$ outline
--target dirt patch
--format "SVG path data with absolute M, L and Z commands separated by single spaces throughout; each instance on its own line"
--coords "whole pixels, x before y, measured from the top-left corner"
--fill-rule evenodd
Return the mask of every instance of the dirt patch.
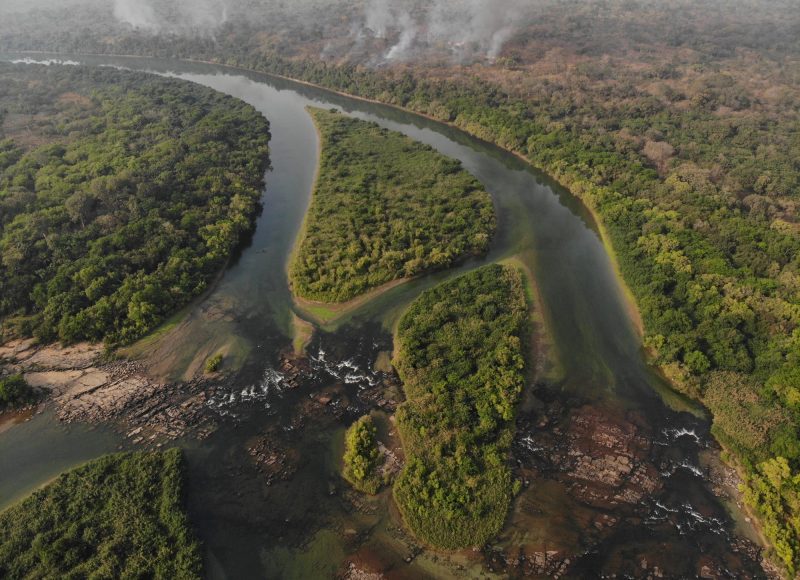
M 94 106 L 91 99 L 83 95 L 73 92 L 65 92 L 58 97 L 59 103 L 78 106 L 82 108 L 91 108 Z
M 157 444 L 184 436 L 191 432 L 202 439 L 215 429 L 204 409 L 211 385 L 199 380 L 182 383 L 166 383 L 153 378 L 147 374 L 142 364 L 128 361 L 103 362 L 104 348 L 98 345 L 82 344 L 66 347 L 56 345 L 38 346 L 31 340 L 18 340 L 0 346 L 0 356 L 5 372 L 22 373 L 31 386 L 46 393 L 58 419 L 68 423 L 77 421 L 94 424 L 114 422 L 119 425 L 135 443 L 152 442 Z
M 31 371 L 45 369 L 54 371 L 61 370 L 84 369 L 97 364 L 102 358 L 104 351 L 102 345 L 94 345 L 83 343 L 65 347 L 57 345 L 39 346 L 35 339 L 22 339 L 12 341 L 0 346 L 0 363 L 5 363 L 5 367 L 12 372 Z

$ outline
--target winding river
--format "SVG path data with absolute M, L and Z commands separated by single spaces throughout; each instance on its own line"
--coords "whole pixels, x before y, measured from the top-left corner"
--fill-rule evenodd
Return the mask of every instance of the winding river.
M 278 353 L 291 343 L 293 308 L 286 277 L 286 263 L 308 205 L 317 162 L 317 136 L 305 106 L 333 107 L 407 135 L 461 161 L 492 193 L 499 217 L 499 233 L 486 260 L 464 264 L 461 270 L 489 261 L 514 259 L 535 275 L 543 316 L 552 340 L 551 359 L 559 361 L 538 383 L 537 391 L 567 407 L 589 406 L 612 413 L 635 414 L 650 432 L 665 482 L 645 517 L 631 518 L 597 542 L 590 541 L 577 513 L 583 510 L 553 481 L 534 482 L 523 491 L 496 548 L 511 553 L 524 547 L 540 551 L 559 550 L 572 555 L 570 573 L 580 577 L 629 572 L 620 560 L 669 553 L 667 576 L 693 575 L 704 558 L 714 558 L 733 577 L 762 575 L 756 563 L 736 552 L 733 539 L 754 534 L 737 511 L 723 504 L 710 491 L 700 458 L 717 455 L 702 413 L 670 391 L 645 360 L 628 303 L 590 214 L 571 194 L 515 157 L 452 128 L 403 111 L 350 98 L 283 79 L 218 66 L 163 60 L 80 56 L 70 61 L 154 72 L 199 83 L 244 100 L 264 114 L 271 123 L 271 163 L 261 214 L 253 239 L 210 294 L 179 323 L 178 330 L 153 348 L 175 379 L 186 373 L 198 353 L 226 346 L 243 370 L 209 405 L 223 418 L 221 428 L 206 441 L 182 441 L 189 459 L 190 513 L 204 543 L 211 578 L 320 578 L 332 576 L 353 553 L 396 577 L 492 577 L 494 573 L 484 555 L 473 553 L 446 555 L 425 551 L 419 555 L 400 528 L 388 493 L 356 511 L 336 475 L 341 435 L 352 412 L 300 426 L 296 412 L 312 394 L 334 382 L 344 384 L 344 396 L 356 408 L 358 392 L 383 379 L 372 365 L 379 353 L 391 351 L 391 329 L 399 314 L 422 290 L 458 272 L 440 273 L 393 288 L 317 334 L 308 348 L 315 377 L 298 390 L 285 389 L 280 377 Z M 46 412 L 0 435 L 0 508 L 45 482 L 65 468 L 128 445 L 110 430 L 57 426 Z M 250 461 L 247 445 L 264 433 L 280 433 L 282 443 L 299 459 L 292 479 L 267 485 Z M 536 430 L 523 434 L 536 442 Z

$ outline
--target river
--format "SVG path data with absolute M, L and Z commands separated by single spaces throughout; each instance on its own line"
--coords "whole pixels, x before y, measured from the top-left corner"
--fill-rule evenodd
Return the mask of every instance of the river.
M 637 417 L 652 445 L 648 452 L 663 477 L 663 486 L 634 517 L 627 515 L 610 532 L 586 530 L 584 513 L 616 517 L 614 508 L 581 505 L 564 485 L 544 476 L 527 487 L 517 500 L 507 528 L 493 547 L 507 554 L 528 550 L 570 554 L 569 574 L 584 577 L 612 574 L 631 575 L 631 562 L 639 573 L 657 563 L 666 576 L 691 576 L 709 559 L 731 577 L 761 576 L 759 566 L 732 546 L 737 535 L 754 535 L 741 516 L 711 494 L 700 457 L 717 455 L 706 418 L 690 403 L 673 394 L 646 362 L 625 296 L 589 212 L 571 194 L 512 155 L 447 126 L 396 109 L 357 100 L 286 80 L 219 66 L 152 59 L 75 56 L 71 62 L 121 67 L 177 77 L 204 85 L 249 102 L 271 122 L 271 164 L 261 214 L 253 238 L 211 293 L 180 322 L 180 329 L 150 352 L 165 361 L 175 379 L 185 374 L 198 353 L 226 347 L 242 369 L 210 407 L 223 418 L 220 429 L 206 441 L 182 441 L 189 460 L 189 512 L 205 546 L 208 574 L 213 578 L 311 578 L 332 576 L 352 554 L 395 577 L 486 577 L 519 574 L 510 568 L 500 569 L 484 554 L 468 552 L 452 555 L 418 551 L 401 530 L 388 492 L 356 509 L 336 473 L 343 429 L 357 416 L 359 393 L 387 378 L 372 366 L 379 354 L 392 350 L 390 329 L 403 309 L 424 289 L 458 272 L 440 273 L 393 288 L 316 335 L 309 347 L 313 377 L 296 390 L 286 389 L 280 375 L 278 353 L 291 343 L 292 303 L 287 284 L 286 263 L 308 205 L 317 161 L 317 136 L 305 106 L 333 107 L 405 134 L 461 161 L 492 193 L 499 219 L 499 233 L 486 260 L 464 264 L 460 271 L 488 262 L 513 258 L 534 273 L 559 372 L 552 372 L 535 386 L 536 396 L 568 410 L 589 407 L 614 415 Z M 0 435 L 0 494 L 7 503 L 66 468 L 126 444 L 107 430 L 54 427 L 51 415 L 43 414 Z M 275 439 L 294 458 L 292 478 L 269 485 L 253 466 L 248 448 L 265 436 Z M 338 398 L 349 403 L 347 410 L 303 421 L 300 410 L 316 391 L 339 383 Z M 532 427 L 525 440 L 537 441 L 537 431 Z

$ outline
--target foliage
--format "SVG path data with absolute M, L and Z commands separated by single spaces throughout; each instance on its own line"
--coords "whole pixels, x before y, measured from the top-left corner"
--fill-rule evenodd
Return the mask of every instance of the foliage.
M 483 545 L 501 529 L 508 511 L 513 491 L 512 475 L 506 461 L 512 438 L 516 405 L 524 384 L 523 342 L 526 336 L 528 311 L 521 275 L 514 269 L 497 265 L 489 265 L 447 282 L 422 294 L 401 319 L 397 335 L 399 351 L 396 367 L 403 381 L 408 401 L 398 409 L 397 421 L 407 460 L 394 488 L 395 498 L 407 524 L 420 539 L 438 547 L 454 549 Z
M 798 559 L 798 547 L 796 539 L 800 534 L 800 472 L 791 469 L 788 459 L 778 456 L 760 464 L 751 476 L 745 489 L 745 499 L 751 506 L 756 507 L 763 517 L 765 532 L 772 542 L 777 554 L 793 576 L 796 571 L 796 563 Z
M 29 386 L 22 375 L 13 375 L 0 378 L 0 411 L 33 403 L 38 399 L 33 389 Z
M 646 328 L 645 344 L 684 391 L 704 401 L 715 411 L 716 433 L 726 440 L 751 476 L 764 461 L 785 457 L 794 473 L 800 469 L 796 453 L 775 454 L 775 449 L 797 449 L 800 426 L 800 235 L 797 212 L 800 183 L 800 124 L 799 13 L 792 1 L 739 0 L 735 11 L 728 0 L 653 2 L 643 0 L 572 2 L 548 0 L 532 3 L 538 14 L 529 22 L 518 22 L 519 29 L 496 61 L 448 63 L 447 58 L 369 68 L 363 64 L 386 46 L 380 43 L 352 49 L 352 24 L 341 10 L 323 26 L 283 17 L 255 23 L 231 23 L 215 44 L 192 37 L 160 38 L 160 42 L 135 31 L 87 30 L 80 14 L 59 13 L 55 29 L 52 13 L 7 20 L 0 41 L 8 49 L 55 50 L 199 58 L 275 73 L 426 114 L 516 153 L 557 178 L 590 206 L 607 230 L 626 281 L 636 297 Z M 791 543 L 795 569 L 800 563 L 800 536 L 789 521 L 798 511 L 788 507 L 773 518 L 777 530 Z M 776 407 L 785 424 L 757 435 L 757 419 Z M 741 434 L 734 428 L 738 419 L 746 426 Z M 66 17 L 76 26 L 62 26 Z
M 0 109 L 8 111 L 0 132 L 0 318 L 21 333 L 69 343 L 81 340 L 127 343 L 141 336 L 205 289 L 252 227 L 258 210 L 267 163 L 268 123 L 249 105 L 194 84 L 142 74 L 93 68 L 0 64 Z
M 345 437 L 344 469 L 343 475 L 353 487 L 362 492 L 376 495 L 383 483 L 380 472 L 381 465 L 384 459 L 378 448 L 377 435 L 377 429 L 371 416 L 367 415 L 357 420 L 347 431 Z
M 0 576 L 9 580 L 25 578 L 200 578 L 202 570 L 201 553 L 183 509 L 183 462 L 180 450 L 174 449 L 163 453 L 145 452 L 107 456 L 62 475 L 54 482 L 0 515 Z
M 209 374 L 217 372 L 220 368 L 225 357 L 220 353 L 218 353 L 211 357 L 206 361 L 205 368 L 205 372 Z
M 322 147 L 319 173 L 312 203 L 306 219 L 305 231 L 291 268 L 293 290 L 302 297 L 327 302 L 344 302 L 386 282 L 435 269 L 447 268 L 467 256 L 486 253 L 495 225 L 494 210 L 489 194 L 458 163 L 400 134 L 382 129 L 377 125 L 329 111 L 309 109 L 321 135 Z

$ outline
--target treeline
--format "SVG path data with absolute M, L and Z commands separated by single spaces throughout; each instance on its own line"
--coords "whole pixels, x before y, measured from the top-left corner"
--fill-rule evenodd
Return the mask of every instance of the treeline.
M 0 319 L 7 334 L 34 335 L 44 341 L 105 341 L 111 344 L 129 343 L 152 329 L 167 316 L 203 291 L 250 231 L 260 207 L 264 173 L 268 165 L 268 122 L 251 107 L 237 100 L 191 83 L 143 74 L 95 68 L 0 64 L 0 233 Z
M 290 269 L 293 292 L 304 298 L 327 302 L 343 302 L 390 281 L 448 267 L 468 256 L 486 253 L 495 228 L 494 209 L 489 195 L 478 181 L 463 169 L 459 163 L 401 134 L 382 129 L 376 124 L 347 117 L 339 113 L 311 108 L 310 112 L 321 135 L 321 160 L 311 206 L 306 217 L 304 232 Z
M 202 555 L 184 510 L 184 467 L 181 451 L 174 449 L 166 452 L 143 452 L 108 456 L 66 473 L 25 500 L 0 514 L 0 576 L 9 580 L 33 578 L 171 578 L 183 580 L 202 578 Z
M 407 460 L 394 488 L 395 498 L 406 523 L 417 537 L 434 546 L 450 549 L 482 546 L 502 529 L 515 488 L 508 462 L 508 453 L 512 442 L 517 402 L 523 387 L 525 363 L 523 345 L 527 338 L 528 309 L 521 274 L 513 268 L 489 265 L 447 282 L 422 294 L 402 317 L 397 332 L 398 351 L 395 366 L 403 382 L 407 400 L 397 411 L 397 423 Z

